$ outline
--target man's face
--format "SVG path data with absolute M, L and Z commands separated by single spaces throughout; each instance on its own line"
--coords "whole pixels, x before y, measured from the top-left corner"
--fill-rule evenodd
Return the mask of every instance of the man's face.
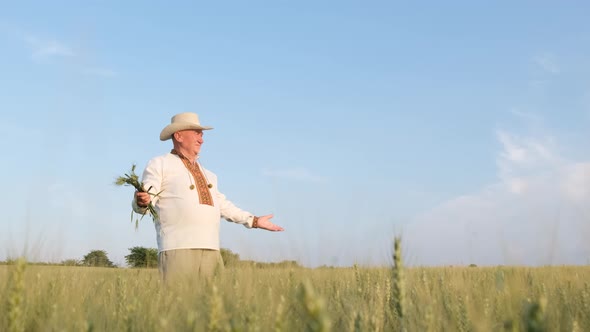
M 204 142 L 203 137 L 203 130 L 184 130 L 178 132 L 177 140 L 181 148 L 189 153 L 196 155 L 200 152 L 201 146 Z

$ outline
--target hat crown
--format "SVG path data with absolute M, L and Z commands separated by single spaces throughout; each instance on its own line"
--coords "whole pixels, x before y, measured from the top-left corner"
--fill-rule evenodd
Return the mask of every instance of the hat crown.
M 187 113 L 182 113 L 174 115 L 171 119 L 171 124 L 178 123 L 190 123 L 198 125 L 200 125 L 199 116 L 195 113 L 189 112 L 185 112 Z
M 191 129 L 192 130 L 210 130 L 214 128 L 210 127 L 201 125 L 197 113 L 187 112 L 185 113 L 181 113 L 174 115 L 171 119 L 171 123 L 164 128 L 160 134 L 160 140 L 164 141 L 170 139 L 174 133 L 178 131 Z

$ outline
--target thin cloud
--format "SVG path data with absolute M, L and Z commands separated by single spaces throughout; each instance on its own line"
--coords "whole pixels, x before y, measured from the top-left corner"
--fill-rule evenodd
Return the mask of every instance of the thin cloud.
M 24 41 L 28 44 L 31 50 L 31 59 L 36 62 L 45 62 L 51 59 L 58 58 L 76 58 L 80 55 L 70 46 L 61 41 L 54 39 L 43 39 L 27 33 L 24 37 Z M 110 78 L 118 76 L 118 72 L 107 67 L 93 66 L 85 66 L 78 70 L 80 74 L 84 75 L 107 78 Z
M 323 182 L 326 180 L 324 177 L 313 174 L 311 171 L 305 168 L 291 168 L 287 169 L 282 169 L 278 170 L 264 169 L 262 172 L 264 176 L 276 178 L 280 178 L 299 181 L 310 182 Z
M 583 162 L 581 163 L 574 163 L 563 169 L 563 173 L 562 175 L 564 180 L 561 184 L 561 188 L 568 198 L 574 202 L 579 203 L 590 201 L 590 162 Z
M 519 193 L 525 191 L 528 187 L 526 177 L 533 175 L 546 173 L 559 166 L 564 161 L 555 152 L 556 147 L 551 137 L 543 138 L 520 137 L 501 130 L 496 132 L 496 136 L 502 147 L 501 151 L 497 155 L 496 162 L 498 169 L 498 175 L 499 179 L 510 187 L 514 193 Z
M 497 154 L 498 180 L 476 192 L 451 199 L 416 217 L 406 230 L 406 241 L 418 264 L 438 265 L 475 263 L 483 265 L 514 264 L 540 265 L 547 264 L 584 264 L 590 256 L 590 247 L 585 239 L 590 234 L 590 227 L 584 226 L 588 224 L 588 214 L 584 207 L 590 206 L 590 161 L 574 161 L 561 156 L 562 149 L 550 139 L 540 137 L 522 137 L 500 130 L 496 135 L 501 147 Z
M 87 75 L 91 76 L 95 76 L 109 78 L 118 76 L 118 72 L 108 68 L 100 68 L 96 67 L 92 68 L 89 67 L 87 68 L 82 69 L 81 73 Z
M 72 48 L 62 42 L 53 39 L 43 40 L 30 35 L 25 37 L 25 42 L 31 47 L 32 51 L 31 55 L 32 59 L 37 61 L 46 59 L 54 57 L 72 57 L 77 55 Z
M 533 57 L 533 63 L 544 71 L 551 74 L 558 74 L 562 71 L 554 58 L 551 54 L 541 54 Z
M 510 110 L 511 114 L 529 123 L 536 124 L 534 125 L 539 125 L 543 123 L 543 119 L 538 115 L 534 113 L 530 112 L 527 112 L 517 108 L 514 108 Z

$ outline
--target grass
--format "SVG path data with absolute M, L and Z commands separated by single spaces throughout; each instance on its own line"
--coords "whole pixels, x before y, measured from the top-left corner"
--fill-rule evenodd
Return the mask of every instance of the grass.
M 0 331 L 17 331 L 61 330 L 70 331 L 389 331 L 559 331 L 590 331 L 590 267 L 470 267 L 404 268 L 403 277 L 392 268 L 365 268 L 357 266 L 350 268 L 266 268 L 242 267 L 226 268 L 223 274 L 210 281 L 203 281 L 166 288 L 161 285 L 157 269 L 116 269 L 81 267 L 26 265 L 22 263 L 0 267 Z M 395 298 L 400 291 L 405 294 L 402 303 Z

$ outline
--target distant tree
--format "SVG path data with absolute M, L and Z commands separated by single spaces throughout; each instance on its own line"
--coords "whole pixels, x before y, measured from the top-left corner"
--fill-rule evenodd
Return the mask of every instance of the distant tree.
M 8 258 L 3 262 L 1 262 L 5 265 L 13 265 L 17 263 L 18 259 L 12 258 Z
M 106 251 L 102 250 L 91 250 L 88 254 L 84 256 L 82 263 L 86 266 L 103 267 L 116 267 L 114 263 L 109 260 Z
M 225 266 L 227 266 L 235 264 L 239 262 L 240 260 L 239 254 L 235 253 L 228 249 L 222 248 L 221 247 L 220 252 Z
M 297 261 L 291 260 L 284 260 L 286 261 L 276 262 L 257 262 L 256 265 L 257 268 L 299 268 L 301 267 Z
M 253 268 L 258 266 L 258 264 L 262 264 L 252 260 L 240 260 L 238 263 L 240 267 L 244 267 Z
M 130 254 L 124 257 L 128 265 L 135 268 L 147 268 L 156 267 L 158 263 L 158 250 L 155 248 L 148 248 L 136 246 L 137 247 L 129 248 Z
M 61 262 L 61 265 L 68 266 L 78 266 L 82 265 L 82 262 L 80 260 L 74 259 L 66 259 Z

